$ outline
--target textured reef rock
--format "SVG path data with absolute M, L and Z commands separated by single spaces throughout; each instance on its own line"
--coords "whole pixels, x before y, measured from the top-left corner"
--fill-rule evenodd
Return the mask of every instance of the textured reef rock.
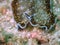
M 52 22 L 48 22 L 49 20 L 47 21 L 47 19 L 50 19 L 49 17 L 51 16 L 49 14 L 51 14 L 53 12 L 54 15 L 58 15 L 57 17 L 59 17 L 60 18 L 59 16 L 60 14 L 58 13 L 60 11 L 59 9 L 60 7 L 58 6 L 60 4 L 60 1 L 59 0 L 50 0 L 51 1 L 50 4 L 49 4 L 49 0 L 39 0 L 37 1 L 37 0 L 32 1 L 32 0 L 27 0 L 27 2 L 25 2 L 26 0 L 19 0 L 21 2 L 23 1 L 23 3 L 18 3 L 17 1 L 18 1 L 18 0 L 0 0 L 0 45 L 60 45 L 60 26 L 59 25 L 60 25 L 60 22 L 59 22 L 56 24 L 56 28 L 54 32 L 52 32 L 52 34 L 51 33 L 47 33 L 40 29 L 37 29 L 36 27 L 33 28 L 33 30 L 31 29 L 32 31 L 28 31 L 28 29 L 25 29 L 23 31 L 19 31 L 17 30 L 16 26 L 17 25 L 16 22 L 19 23 L 20 22 L 21 25 L 23 23 L 29 22 L 29 20 L 28 21 L 26 17 L 30 17 L 30 18 L 28 18 L 28 19 L 31 19 L 30 15 L 35 15 L 32 17 L 34 20 L 32 20 L 32 23 L 34 24 L 35 22 L 42 26 L 43 25 L 47 26 L 47 27 L 50 27 L 50 26 L 48 26 L 49 23 L 52 23 L 53 24 L 54 22 L 52 21 Z M 11 7 L 11 3 L 12 1 L 14 2 L 12 6 L 13 6 L 13 11 Z M 46 2 L 47 4 L 49 4 L 49 5 L 47 5 L 45 6 L 45 4 L 44 1 Z M 35 3 L 33 4 L 33 6 L 32 6 L 32 3 L 30 3 L 30 1 Z M 12 13 L 12 11 L 14 12 L 14 11 L 18 11 L 18 12 Z M 20 12 L 24 15 L 20 16 Z M 19 8 L 20 7 L 20 4 L 21 4 L 21 5 L 23 8 Z M 44 22 L 47 21 L 46 25 L 45 24 Z M 26 27 L 30 28 L 30 25 Z M 13 18 L 15 18 L 16 22 L 14 20 Z M 54 20 L 54 18 L 50 18 Z M 16 9 L 19 8 L 19 10 Z M 13 17 L 13 16 L 16 16 L 16 17 Z M 19 16 L 16 15 L 18 14 Z M 17 7 L 15 7 L 16 5 Z M 41 9 L 42 11 L 40 11 Z M 25 15 L 26 17 L 24 17 Z M 19 19 L 18 17 L 20 17 Z M 22 17 L 23 19 L 21 19 Z M 25 22 L 24 20 L 26 20 Z M 33 21 L 35 21 L 34 23 Z M 41 3 L 41 6 L 40 3 Z M 18 4 L 19 4 L 19 7 Z M 26 8 L 25 8 L 26 5 Z M 18 21 L 21 20 L 21 21 Z M 28 25 L 29 23 L 27 24 Z M 39 26 L 36 26 L 39 27 Z M 55 2 L 53 3 L 53 2 Z M 55 4 L 53 5 L 53 4 Z M 45 7 L 47 7 L 45 8 Z M 32 9 L 34 9 L 32 10 Z M 33 11 L 33 10 L 35 10 Z M 50 12 L 50 11 L 52 11 Z M 15 14 L 13 15 L 13 14 Z M 40 17 L 40 16 L 42 16 Z M 41 18 L 41 17 L 43 17 Z M 45 18 L 47 18 L 45 19 Z M 39 19 L 41 19 L 39 20 Z M 40 21 L 42 21 L 40 22 Z M 50 24 L 50 25 L 52 25 Z M 16 2 L 15 1 L 16 1 Z M 17 3 L 16 2 L 17 2 Z M 24 4 L 25 3 L 25 4 Z M 50 6 L 49 5 L 50 5 Z M 24 7 L 23 6 L 24 6 Z M 31 6 L 31 7 L 30 7 Z M 39 7 L 40 6 L 40 7 Z M 15 7 L 15 8 L 14 8 Z M 50 7 L 50 8 L 49 8 Z M 54 8 L 54 9 L 53 9 Z M 25 9 L 26 9 L 26 10 Z M 28 10 L 29 9 L 29 10 Z M 48 9 L 48 10 L 47 10 Z M 58 9 L 58 10 L 57 9 Z M 21 11 L 20 11 L 21 10 Z M 20 12 L 19 11 L 20 11 Z M 54 12 L 53 11 L 54 11 Z M 33 12 L 33 13 L 32 12 Z M 19 14 L 18 14 L 19 13 Z M 28 15 L 29 15 L 29 16 Z M 53 15 L 52 15 L 53 16 Z M 24 18 L 23 17 L 24 17 Z M 48 17 L 48 18 L 47 17 Z M 42 19 L 43 18 L 43 19 Z M 38 20 L 38 21 L 37 21 Z M 42 22 L 42 23 L 41 22 Z M 52 23 L 53 22 L 53 23 Z M 54 26 L 53 27 L 54 27 Z

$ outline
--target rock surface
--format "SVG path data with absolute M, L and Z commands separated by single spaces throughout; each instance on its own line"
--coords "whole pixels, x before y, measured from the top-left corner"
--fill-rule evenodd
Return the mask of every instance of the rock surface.
M 41 29 L 37 29 L 35 26 L 32 30 L 33 31 L 30 31 L 26 30 L 26 29 L 22 31 L 18 31 L 16 25 L 16 23 L 14 19 L 12 9 L 11 4 L 13 0 L 0 0 L 0 45 L 25 45 L 23 44 L 30 45 L 39 45 L 37 44 L 42 45 L 60 45 L 60 26 L 59 25 L 60 23 L 58 23 L 56 24 L 56 28 L 54 32 L 50 33 L 45 32 Z M 60 21 L 59 17 L 58 15 L 58 18 Z M 53 0 L 55 1 L 57 1 L 55 0 Z M 57 0 L 58 1 L 60 0 Z

